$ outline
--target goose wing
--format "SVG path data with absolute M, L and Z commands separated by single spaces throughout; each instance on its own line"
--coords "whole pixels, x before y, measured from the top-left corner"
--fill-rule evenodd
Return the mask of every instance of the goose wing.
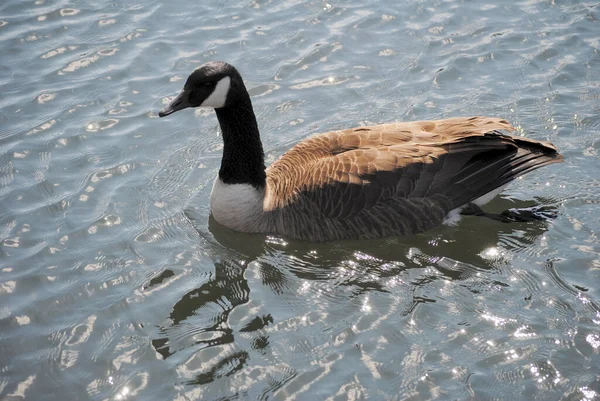
M 509 182 L 518 176 L 545 165 L 560 161 L 561 157 L 554 146 L 548 143 L 500 134 L 499 130 L 514 130 L 506 120 L 483 117 L 471 117 L 434 121 L 388 124 L 333 132 L 312 137 L 298 144 L 272 165 L 267 172 L 268 181 L 264 210 L 293 209 L 293 213 L 309 213 L 323 219 L 352 219 L 383 206 L 392 207 L 401 199 L 408 208 L 406 213 L 415 213 L 409 206 L 417 204 L 425 215 L 428 207 L 447 213 Z

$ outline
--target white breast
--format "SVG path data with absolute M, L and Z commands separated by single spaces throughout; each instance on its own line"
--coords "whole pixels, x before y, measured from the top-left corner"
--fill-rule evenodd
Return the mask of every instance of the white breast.
M 216 221 L 225 226 L 236 231 L 247 232 L 260 232 L 261 223 L 264 216 L 263 208 L 264 192 L 259 190 L 248 184 L 224 184 L 219 177 L 214 183 L 210 199 L 211 212 Z

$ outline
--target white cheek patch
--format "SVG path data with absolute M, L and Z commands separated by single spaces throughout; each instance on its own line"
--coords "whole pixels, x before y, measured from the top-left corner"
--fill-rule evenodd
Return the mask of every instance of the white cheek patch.
M 205 107 L 220 108 L 224 106 L 226 102 L 227 97 L 230 87 L 230 77 L 227 76 L 218 81 L 218 82 L 210 96 L 199 106 L 201 107 Z

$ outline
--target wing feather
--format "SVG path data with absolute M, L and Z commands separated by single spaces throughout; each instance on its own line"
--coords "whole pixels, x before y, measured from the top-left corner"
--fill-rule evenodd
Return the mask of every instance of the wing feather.
M 422 220 L 437 224 L 449 210 L 463 205 L 509 182 L 516 177 L 541 166 L 560 161 L 561 157 L 554 146 L 548 143 L 501 134 L 498 130 L 512 131 L 513 127 L 505 120 L 485 117 L 471 117 L 431 121 L 385 124 L 372 127 L 362 127 L 318 135 L 302 141 L 269 167 L 267 174 L 268 180 L 264 206 L 267 211 L 289 209 L 285 214 L 294 215 L 301 213 L 309 214 L 322 221 L 328 220 L 347 221 L 348 225 L 366 224 L 376 231 L 390 224 L 388 220 L 406 216 L 413 216 L 395 224 L 407 224 L 406 231 L 415 232 Z

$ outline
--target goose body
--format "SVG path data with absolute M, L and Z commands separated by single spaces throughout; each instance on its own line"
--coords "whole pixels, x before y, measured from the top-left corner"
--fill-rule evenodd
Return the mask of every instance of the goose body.
M 361 239 L 420 233 L 442 223 L 452 213 L 471 203 L 481 205 L 489 201 L 515 178 L 540 167 L 561 161 L 562 157 L 551 143 L 502 134 L 515 130 L 506 120 L 487 117 L 465 117 L 431 121 L 403 122 L 348 129 L 315 135 L 298 143 L 266 169 L 263 151 L 256 120 L 248 93 L 237 70 L 224 62 L 209 62 L 196 69 L 189 77 L 182 91 L 159 115 L 163 117 L 186 107 L 214 107 L 224 139 L 223 160 L 210 197 L 211 212 L 217 222 L 236 231 L 256 233 L 272 233 L 291 238 L 309 241 L 325 241 L 339 239 Z

